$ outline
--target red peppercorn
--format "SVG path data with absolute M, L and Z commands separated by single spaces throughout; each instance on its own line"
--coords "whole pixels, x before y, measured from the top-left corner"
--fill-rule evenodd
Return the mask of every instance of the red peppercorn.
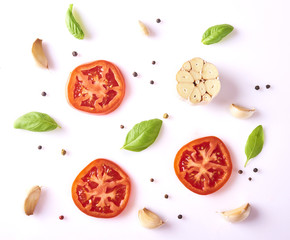
M 63 220 L 64 218 L 64 216 L 62 215 L 58 217 L 60 218 L 58 219 Z

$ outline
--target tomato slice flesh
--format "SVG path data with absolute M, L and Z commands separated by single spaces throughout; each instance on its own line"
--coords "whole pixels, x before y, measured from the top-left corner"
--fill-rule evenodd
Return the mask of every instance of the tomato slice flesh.
M 178 177 L 185 186 L 191 190 L 197 193 L 202 194 L 208 194 L 213 192 L 217 190 L 224 185 L 224 184 L 228 179 L 231 173 L 232 166 L 229 154 L 224 144 L 218 138 L 214 137 L 206 137 L 208 138 L 199 139 L 191 142 L 184 146 L 178 153 L 175 160 L 175 170 Z
M 111 167 L 104 164 L 100 167 L 93 166 L 81 179 L 82 183 L 77 185 L 76 193 L 77 191 L 78 200 L 84 208 L 89 208 L 89 211 L 107 214 L 108 213 L 113 213 L 114 206 L 119 207 L 121 206 L 122 202 L 125 198 L 126 192 L 126 185 L 120 183 L 114 184 L 123 179 L 121 175 L 115 170 Z

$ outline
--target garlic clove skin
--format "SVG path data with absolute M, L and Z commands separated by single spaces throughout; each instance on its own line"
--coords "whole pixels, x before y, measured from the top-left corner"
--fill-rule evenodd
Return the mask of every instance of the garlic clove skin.
M 43 50 L 42 44 L 42 40 L 37 38 L 34 42 L 32 46 L 32 54 L 36 62 L 39 66 L 44 68 L 48 68 L 48 63 L 47 59 Z
M 246 219 L 249 215 L 251 211 L 251 207 L 249 203 L 246 203 L 240 207 L 232 210 L 221 212 L 221 215 L 228 221 L 233 223 L 238 222 L 240 222 Z
M 138 211 L 138 217 L 141 225 L 146 228 L 151 229 L 157 228 L 163 225 L 164 223 L 160 217 L 156 214 L 152 212 L 146 208 L 144 208 Z
M 255 110 L 254 108 L 251 109 L 240 106 L 235 104 L 231 104 L 230 109 L 231 114 L 235 117 L 237 118 L 244 119 L 250 118 L 253 114 L 254 114 Z
M 25 214 L 29 216 L 29 215 L 33 215 L 34 211 L 40 197 L 41 193 L 41 188 L 38 186 L 33 186 L 28 193 L 24 203 L 24 210 Z

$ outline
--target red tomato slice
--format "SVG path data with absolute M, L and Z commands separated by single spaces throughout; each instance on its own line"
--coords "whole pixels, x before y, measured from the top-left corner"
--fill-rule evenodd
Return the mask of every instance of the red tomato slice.
M 113 162 L 106 159 L 96 159 L 81 171 L 74 181 L 72 187 L 72 197 L 74 202 L 79 209 L 87 215 L 99 218 L 111 218 L 117 216 L 123 211 L 127 204 L 129 199 L 131 186 L 129 177 L 118 165 Z
M 174 166 L 176 175 L 183 184 L 186 187 L 193 192 L 201 195 L 205 195 L 213 193 L 220 189 L 228 180 L 232 171 L 232 164 L 229 152 L 224 143 L 217 137 L 210 136 L 194 140 L 183 146 L 178 152 L 175 158 Z
M 122 101 L 124 97 L 125 91 L 125 83 L 122 75 L 120 71 L 113 63 L 103 60 L 99 60 L 93 62 L 81 65 L 76 68 L 72 71 L 70 75 L 67 83 L 66 94 L 68 102 L 75 108 L 79 110 L 91 113 L 100 114 L 107 114 L 113 111 L 118 108 Z

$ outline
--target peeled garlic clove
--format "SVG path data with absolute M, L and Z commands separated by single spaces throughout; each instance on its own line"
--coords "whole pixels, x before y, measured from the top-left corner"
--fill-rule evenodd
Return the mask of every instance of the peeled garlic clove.
M 40 197 L 41 192 L 41 188 L 39 186 L 35 186 L 31 188 L 30 191 L 29 191 L 24 203 L 24 208 L 25 214 L 29 216 L 29 215 L 33 215 L 34 210 Z
M 38 65 L 44 68 L 48 68 L 48 63 L 47 59 L 43 50 L 42 44 L 42 40 L 37 38 L 34 42 L 32 48 L 32 53 L 34 58 Z
M 140 27 L 142 32 L 145 34 L 143 35 L 149 36 L 150 34 L 148 27 L 142 22 L 140 21 L 138 21 Z
M 138 217 L 142 226 L 146 228 L 152 229 L 155 228 L 159 227 L 164 224 L 164 223 L 160 217 L 156 214 L 145 208 L 144 208 L 138 211 Z
M 250 117 L 254 114 L 255 110 L 254 108 L 252 109 L 246 108 L 235 104 L 231 104 L 230 109 L 231 114 L 235 117 L 243 119 L 246 119 Z
M 193 83 L 194 81 L 192 76 L 189 72 L 181 70 L 177 72 L 176 79 L 179 82 L 184 82 Z
M 192 68 L 192 70 L 196 72 L 201 73 L 202 70 L 204 65 L 204 60 L 198 57 L 191 59 L 190 61 Z
M 244 220 L 249 216 L 251 209 L 250 205 L 248 202 L 240 207 L 232 210 L 221 212 L 221 215 L 228 221 L 233 223 L 236 222 L 240 222 Z
M 193 90 L 194 86 L 194 84 L 192 83 L 178 83 L 177 85 L 177 89 L 178 93 L 182 98 L 187 99 L 188 99 Z
M 212 97 L 216 96 L 219 92 L 221 87 L 220 82 L 220 81 L 216 79 L 214 80 L 209 80 L 205 81 L 205 84 L 206 90 Z
M 205 79 L 205 80 L 218 78 L 219 75 L 218 72 L 217 68 L 211 63 L 205 63 L 203 67 L 202 74 L 203 79 Z

